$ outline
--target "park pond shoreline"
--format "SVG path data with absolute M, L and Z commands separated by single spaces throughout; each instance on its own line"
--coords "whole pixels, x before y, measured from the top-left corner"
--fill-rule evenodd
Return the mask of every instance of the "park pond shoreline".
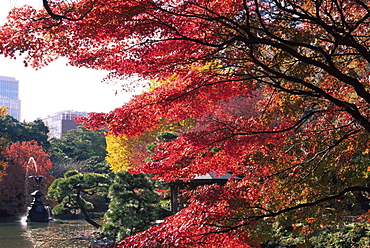
M 20 218 L 11 218 L 8 217 L 4 218 L 0 218 L 0 247 L 17 248 L 15 247 L 24 248 L 37 248 L 41 247 L 56 248 L 76 248 L 101 246 L 110 242 L 109 240 L 104 241 L 103 235 L 95 228 L 82 219 L 56 219 L 53 221 L 45 223 L 35 222 L 27 222 Z

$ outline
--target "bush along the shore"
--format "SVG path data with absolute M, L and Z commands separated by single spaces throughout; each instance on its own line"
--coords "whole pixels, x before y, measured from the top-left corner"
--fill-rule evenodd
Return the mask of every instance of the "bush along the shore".
M 267 248 L 296 248 L 303 247 L 326 248 L 357 248 L 370 247 L 370 223 L 364 222 L 366 223 L 355 223 L 346 225 L 336 228 L 326 228 L 319 232 L 314 233 L 312 236 L 308 237 L 304 235 L 293 235 L 293 228 L 280 229 L 275 231 L 272 239 L 268 242 L 262 245 L 262 247 Z

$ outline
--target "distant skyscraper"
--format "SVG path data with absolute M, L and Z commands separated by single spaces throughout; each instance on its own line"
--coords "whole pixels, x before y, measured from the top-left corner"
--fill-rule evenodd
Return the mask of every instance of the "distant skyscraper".
M 67 111 L 63 111 L 55 113 L 52 115 L 42 119 L 45 124 L 49 127 L 50 135 L 51 137 L 56 138 L 61 138 L 63 134 L 65 134 L 68 130 L 75 129 L 80 125 L 76 123 L 73 119 L 77 117 L 83 116 L 87 116 L 87 112 L 81 112 L 69 110 Z
M 21 102 L 19 99 L 19 81 L 12 77 L 10 77 L 0 76 L 0 106 L 5 106 L 9 108 L 8 110 L 8 114 L 20 121 L 21 116 Z

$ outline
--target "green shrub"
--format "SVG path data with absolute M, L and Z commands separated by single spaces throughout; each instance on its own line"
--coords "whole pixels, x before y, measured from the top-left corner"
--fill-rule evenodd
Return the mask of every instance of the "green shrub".
M 319 232 L 314 233 L 311 237 L 307 237 L 304 235 L 292 235 L 292 229 L 276 229 L 271 240 L 262 245 L 262 247 L 267 248 L 295 248 L 304 247 L 327 248 L 357 248 L 370 247 L 370 223 L 349 224 L 341 227 L 335 228 L 326 228 Z

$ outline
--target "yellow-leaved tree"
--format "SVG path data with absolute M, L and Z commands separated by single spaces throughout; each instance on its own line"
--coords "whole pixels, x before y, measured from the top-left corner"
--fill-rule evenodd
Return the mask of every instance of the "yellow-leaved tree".
M 2 146 L 0 146 L 0 180 L 3 174 L 2 171 L 4 170 L 6 166 L 6 162 L 1 159 L 1 158 L 4 153 L 4 147 Z M 4 116 L 8 114 L 8 107 L 4 106 L 0 106 L 0 116 Z M 0 144 L 1 144 L 5 143 L 5 138 L 0 135 Z
M 195 120 L 189 118 L 185 120 L 168 123 L 165 122 L 155 129 L 144 133 L 138 137 L 128 138 L 125 136 L 120 136 L 108 135 L 106 138 L 108 155 L 107 153 L 106 161 L 110 164 L 112 171 L 116 173 L 119 172 L 125 171 L 136 166 L 138 164 L 134 161 L 142 161 L 150 156 L 150 151 L 147 150 L 147 146 L 152 143 L 156 141 L 156 136 L 161 133 L 166 132 L 172 132 L 181 133 L 190 128 L 194 126 Z
M 0 106 L 0 116 L 3 116 L 8 114 L 8 107 L 4 106 Z

